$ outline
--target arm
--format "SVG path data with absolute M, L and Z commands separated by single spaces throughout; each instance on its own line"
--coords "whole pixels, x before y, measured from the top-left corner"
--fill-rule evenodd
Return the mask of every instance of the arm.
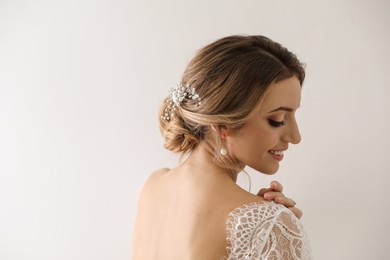
M 274 203 L 255 203 L 236 209 L 230 213 L 227 223 L 227 239 L 231 245 L 228 248 L 229 259 L 263 259 L 286 260 L 306 260 L 310 259 L 310 248 L 307 237 L 300 222 L 292 212 L 285 207 Z
M 311 251 L 307 236 L 300 221 L 289 211 L 284 209 L 273 219 L 268 228 L 268 236 L 265 244 L 258 247 L 258 253 L 265 259 L 275 259 L 302 260 L 311 259 Z

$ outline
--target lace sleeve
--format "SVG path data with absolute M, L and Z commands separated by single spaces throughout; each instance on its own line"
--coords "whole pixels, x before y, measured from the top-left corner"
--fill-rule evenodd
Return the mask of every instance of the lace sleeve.
M 297 259 L 301 260 L 311 259 L 310 254 L 310 247 L 306 235 L 300 222 L 291 211 L 283 206 L 270 202 L 264 203 L 255 203 L 238 208 L 230 213 L 227 222 L 227 238 L 229 245 L 227 249 L 228 253 L 228 260 L 239 259 L 270 259 L 274 260 Z

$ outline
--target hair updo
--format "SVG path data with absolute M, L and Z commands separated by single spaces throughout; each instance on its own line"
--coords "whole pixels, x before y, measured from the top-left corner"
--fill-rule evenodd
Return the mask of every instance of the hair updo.
M 169 102 L 164 102 L 160 110 L 160 129 L 165 141 L 164 147 L 174 152 L 189 153 L 207 136 L 211 126 L 225 126 L 235 129 L 242 127 L 249 118 L 254 108 L 258 105 L 269 86 L 273 83 L 296 76 L 302 86 L 305 76 L 304 67 L 295 55 L 279 44 L 263 36 L 228 36 L 212 43 L 199 50 L 189 63 L 183 74 L 182 83 L 194 87 L 202 100 L 201 106 L 195 106 L 191 100 L 185 100 L 173 111 L 174 115 L 168 121 L 163 118 Z M 213 145 L 216 162 L 221 166 L 228 169 L 237 168 L 233 158 L 219 155 L 221 140 L 217 138 Z

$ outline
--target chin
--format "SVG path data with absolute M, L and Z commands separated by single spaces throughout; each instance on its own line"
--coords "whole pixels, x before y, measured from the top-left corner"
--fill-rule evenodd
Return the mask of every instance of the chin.
M 272 175 L 276 173 L 278 171 L 276 170 L 274 171 L 265 171 L 261 173 L 268 175 Z
M 276 173 L 278 171 L 279 167 L 278 165 L 277 167 L 267 168 L 254 168 L 255 170 L 267 175 L 272 175 Z

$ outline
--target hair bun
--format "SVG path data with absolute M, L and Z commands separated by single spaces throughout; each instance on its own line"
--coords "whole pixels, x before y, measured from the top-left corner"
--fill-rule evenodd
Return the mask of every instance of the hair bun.
M 166 101 L 165 104 L 161 107 L 160 114 L 160 130 L 164 138 L 164 146 L 165 148 L 174 152 L 178 152 L 185 153 L 191 151 L 199 142 L 199 137 L 195 136 L 195 135 L 189 128 L 181 117 L 181 113 L 175 112 L 174 116 L 168 121 L 164 119 L 165 109 L 168 105 Z

